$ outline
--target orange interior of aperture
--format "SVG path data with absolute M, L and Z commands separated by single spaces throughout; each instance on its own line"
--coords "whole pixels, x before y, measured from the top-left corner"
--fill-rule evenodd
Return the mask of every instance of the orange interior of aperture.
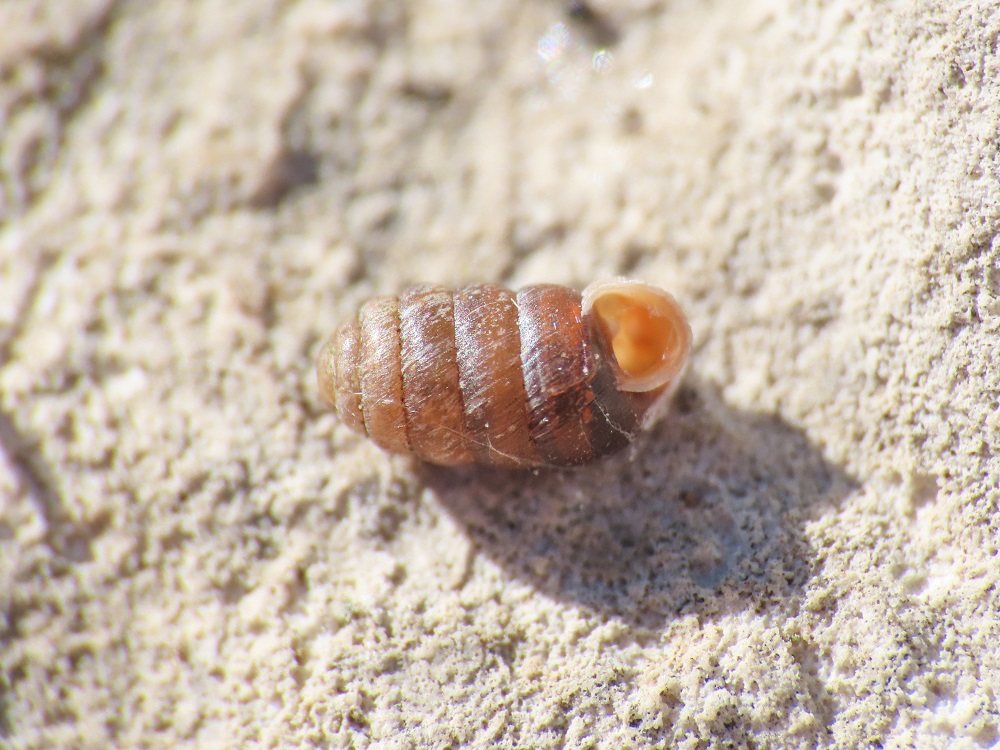
M 610 340 L 612 352 L 622 373 L 634 381 L 642 381 L 655 374 L 676 351 L 678 343 L 675 321 L 640 297 L 613 292 L 608 292 L 598 297 L 593 304 L 593 309 L 600 320 Z

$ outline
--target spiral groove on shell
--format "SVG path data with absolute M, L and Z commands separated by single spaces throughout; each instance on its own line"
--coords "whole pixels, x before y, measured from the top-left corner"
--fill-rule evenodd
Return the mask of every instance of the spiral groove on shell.
M 668 293 L 639 282 L 615 279 L 593 283 L 582 294 L 557 285 L 530 286 L 516 292 L 483 283 L 454 291 L 432 286 L 413 287 L 398 297 L 378 297 L 363 305 L 356 319 L 342 324 L 322 347 L 317 364 L 320 393 L 348 427 L 369 437 L 382 448 L 445 466 L 472 462 L 505 467 L 562 466 L 583 464 L 625 447 L 657 415 L 679 381 L 690 351 L 691 331 L 681 309 Z

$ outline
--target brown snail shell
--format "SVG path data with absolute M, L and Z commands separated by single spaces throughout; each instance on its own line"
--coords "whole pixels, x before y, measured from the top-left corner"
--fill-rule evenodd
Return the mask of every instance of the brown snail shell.
M 437 464 L 456 465 L 472 462 L 505 467 L 580 465 L 620 449 L 659 416 L 687 366 L 692 332 L 680 307 L 669 293 L 644 283 L 619 278 L 595 282 L 580 293 L 558 285 L 536 285 L 515 292 L 482 283 L 454 291 L 432 286 L 417 286 L 396 297 L 378 297 L 363 305 L 356 320 L 346 322 L 322 345 L 317 364 L 320 393 L 348 427 L 369 437 L 382 448 Z

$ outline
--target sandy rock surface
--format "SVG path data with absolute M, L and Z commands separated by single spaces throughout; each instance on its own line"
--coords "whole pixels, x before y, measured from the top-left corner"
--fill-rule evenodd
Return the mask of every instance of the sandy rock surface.
M 254 748 L 995 747 L 1000 741 L 1000 50 L 1000 12 L 993 1 L 594 0 L 588 11 L 551 0 L 244 0 L 240 1 L 0 0 L 0 745 L 12 748 Z M 336 422 L 319 402 L 311 363 L 322 339 L 366 298 L 417 282 L 586 283 L 619 272 L 670 288 L 688 309 L 696 354 L 673 414 L 628 452 L 582 470 L 510 476 L 487 470 L 434 470 L 386 455 Z

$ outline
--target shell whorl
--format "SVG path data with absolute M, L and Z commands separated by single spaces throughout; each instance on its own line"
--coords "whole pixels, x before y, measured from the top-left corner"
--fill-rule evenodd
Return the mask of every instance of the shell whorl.
M 343 324 L 322 347 L 317 365 L 320 394 L 349 428 L 371 437 L 380 447 L 445 466 L 474 462 L 505 467 L 561 466 L 583 464 L 626 446 L 659 408 L 679 381 L 690 347 L 691 331 L 676 301 L 662 290 L 637 282 L 615 279 L 590 285 L 583 294 L 557 285 L 530 286 L 516 292 L 483 283 L 454 291 L 432 286 L 413 287 L 398 297 L 377 297 L 363 306 L 356 320 Z

